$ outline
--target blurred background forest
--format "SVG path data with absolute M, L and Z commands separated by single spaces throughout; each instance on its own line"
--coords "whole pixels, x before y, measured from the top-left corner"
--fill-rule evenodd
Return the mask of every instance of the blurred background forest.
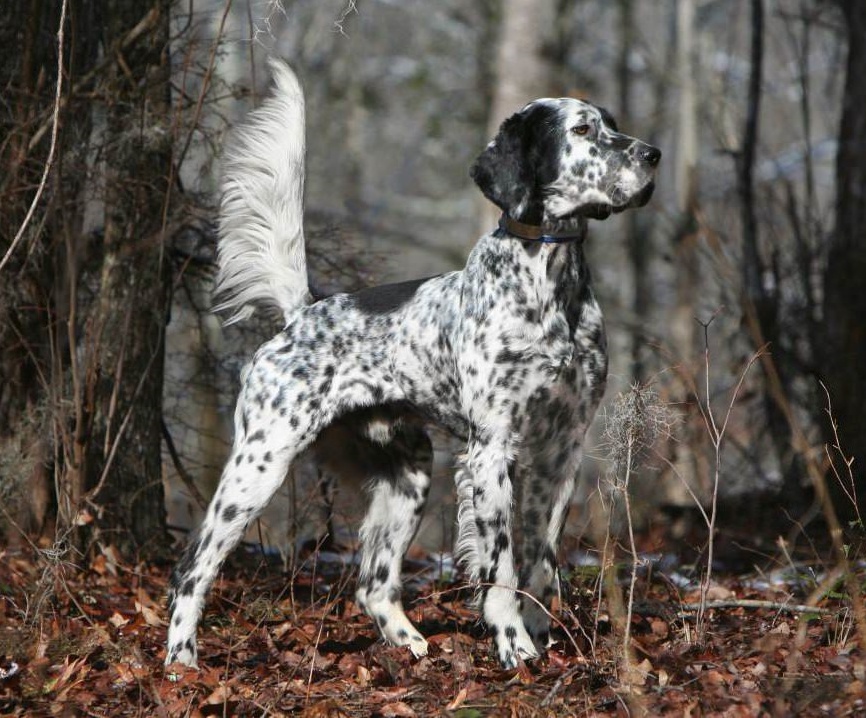
M 469 164 L 507 115 L 538 96 L 584 96 L 610 109 L 623 130 L 660 146 L 664 152 L 656 195 L 646 209 L 593 224 L 589 252 L 611 339 L 612 370 L 607 402 L 635 383 L 649 387 L 672 419 L 630 485 L 642 527 L 719 505 L 724 526 L 766 527 L 767 540 L 810 522 L 856 528 L 866 462 L 866 246 L 866 4 L 855 0 L 444 0 L 438 2 L 367 0 L 5 0 L 0 12 L 0 369 L 0 523 L 6 542 L 19 543 L 24 535 L 146 556 L 196 524 L 228 452 L 238 372 L 257 344 L 278 328 L 267 321 L 225 330 L 210 312 L 219 154 L 228 131 L 268 91 L 267 55 L 286 57 L 302 78 L 308 102 L 307 234 L 314 284 L 329 292 L 460 268 L 475 238 L 496 220 L 468 178 Z M 316 530 L 319 470 L 305 461 L 249 538 L 285 551 Z M 599 417 L 572 520 L 580 533 L 591 518 L 586 505 L 611 472 L 603 417 Z M 430 548 L 449 549 L 451 482 L 445 478 L 431 504 L 420 540 Z M 437 467 L 447 478 L 456 446 L 440 436 Z M 344 488 L 337 493 L 338 514 L 358 507 L 358 488 Z

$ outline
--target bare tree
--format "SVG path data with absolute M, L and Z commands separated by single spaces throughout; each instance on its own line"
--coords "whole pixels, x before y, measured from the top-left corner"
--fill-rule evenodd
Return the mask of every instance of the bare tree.
M 52 170 L 50 197 L 42 203 L 21 247 L 12 247 L 13 226 L 2 227 L 0 250 L 13 249 L 3 292 L 4 337 L 17 339 L 5 345 L 0 362 L 4 377 L 3 447 L 7 465 L 13 448 L 27 442 L 19 434 L 32 426 L 34 477 L 53 467 L 53 491 L 62 528 L 89 523 L 105 541 L 136 548 L 165 537 L 160 455 L 163 342 L 171 281 L 165 237 L 170 223 L 169 182 L 172 153 L 169 102 L 169 0 L 154 0 L 147 6 L 133 0 L 69 1 L 67 33 L 75 40 L 62 60 L 68 87 L 59 103 L 63 128 L 56 165 Z M 12 86 L 20 108 L 12 123 L 10 140 L 0 157 L 6 176 L 0 192 L 13 201 L 11 217 L 21 218 L 17 203 L 33 195 L 32 175 L 44 157 L 46 122 L 55 32 L 60 20 L 52 3 L 18 1 L 8 20 L 13 28 L 25 24 L 25 31 L 11 34 L 19 52 L 9 52 L 2 68 L 4 83 Z
M 866 293 L 863 289 L 863 278 L 866 274 L 866 246 L 863 239 L 863 229 L 866 225 L 866 86 L 862 79 L 866 76 L 866 4 L 859 0 L 836 0 L 844 15 L 848 50 L 836 169 L 836 223 L 829 239 L 828 259 L 823 281 L 823 316 L 826 335 L 822 344 L 820 367 L 831 397 L 842 448 L 855 459 L 852 467 L 856 481 L 861 484 L 866 476 L 866 415 L 863 410 L 866 400 L 866 330 Z M 831 428 L 825 423 L 825 436 L 829 442 L 835 441 Z

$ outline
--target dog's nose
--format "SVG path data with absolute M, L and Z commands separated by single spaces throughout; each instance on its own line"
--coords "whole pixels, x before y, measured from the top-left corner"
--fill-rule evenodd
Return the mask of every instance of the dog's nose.
M 652 166 L 656 166 L 660 161 L 662 153 L 658 148 L 648 145 L 646 145 L 640 149 L 638 155 L 641 160 Z

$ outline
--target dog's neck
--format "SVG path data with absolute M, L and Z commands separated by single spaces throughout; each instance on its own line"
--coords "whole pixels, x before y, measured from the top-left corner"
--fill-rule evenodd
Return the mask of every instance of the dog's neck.
M 527 241 L 539 242 L 547 244 L 559 244 L 573 242 L 582 242 L 587 234 L 587 220 L 582 217 L 556 222 L 548 222 L 538 225 L 520 222 L 503 213 L 500 218 L 497 232 L 502 236 L 508 236 Z
M 491 276 L 502 282 L 506 280 L 519 283 L 532 303 L 549 307 L 571 305 L 575 300 L 584 301 L 591 281 L 589 268 L 585 260 L 583 240 L 586 236 L 587 218 L 571 219 L 568 226 L 556 227 L 557 242 L 541 240 L 537 228 L 531 232 L 521 228 L 532 226 L 504 221 L 500 228 L 483 237 L 470 254 L 464 274 L 464 281 L 471 283 L 480 281 L 483 286 L 475 287 L 480 292 L 490 285 Z M 547 230 L 549 225 L 542 225 L 541 230 Z

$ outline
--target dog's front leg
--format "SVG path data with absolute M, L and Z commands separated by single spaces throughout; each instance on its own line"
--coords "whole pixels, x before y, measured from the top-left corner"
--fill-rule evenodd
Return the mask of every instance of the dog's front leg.
M 524 625 L 516 592 L 518 582 L 513 552 L 512 484 L 509 472 L 511 449 L 511 436 L 487 433 L 471 437 L 467 458 L 467 467 L 471 484 L 471 512 L 462 512 L 461 521 L 474 520 L 476 551 L 472 559 L 478 564 L 470 568 L 481 581 L 482 600 L 481 604 L 483 617 L 493 636 L 498 657 L 504 668 L 516 667 L 519 658 L 535 658 L 538 653 Z

